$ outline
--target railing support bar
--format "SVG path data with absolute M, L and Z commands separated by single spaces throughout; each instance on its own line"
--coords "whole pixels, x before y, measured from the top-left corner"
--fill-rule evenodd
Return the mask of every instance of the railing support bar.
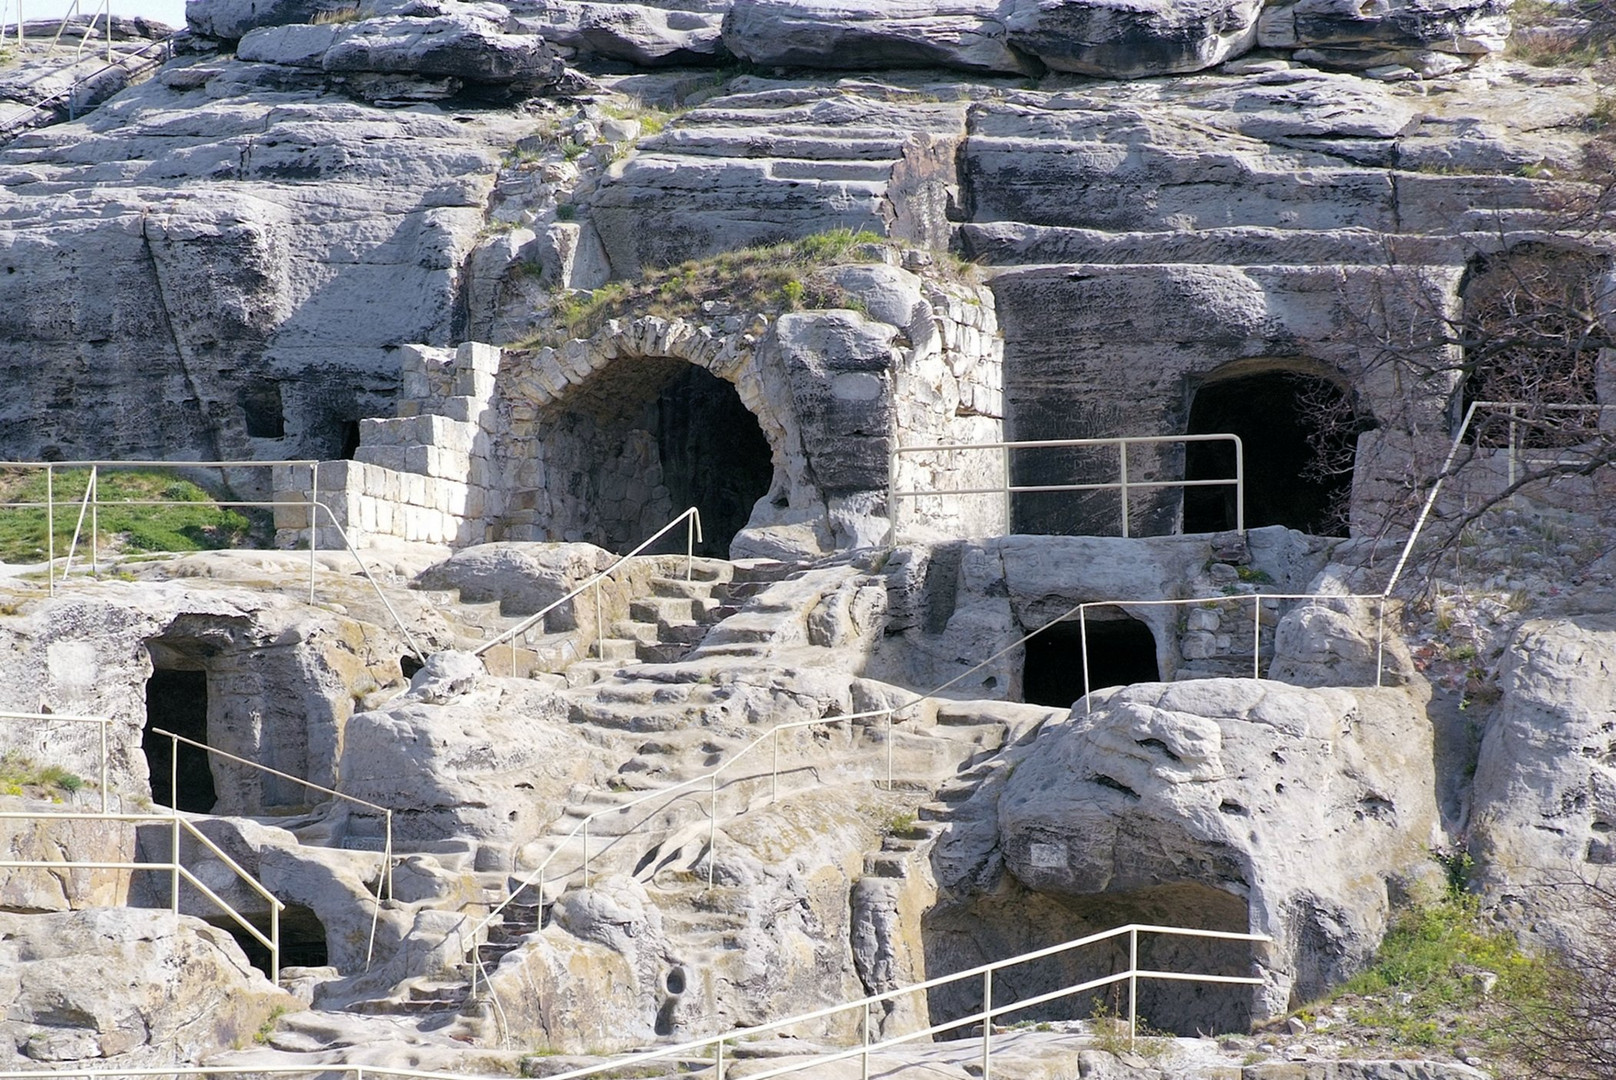
M 1137 986 L 1139 966 L 1138 961 L 1138 927 L 1131 927 L 1129 933 L 1129 1047 L 1131 1052 L 1134 1048 L 1137 1031 Z
M 1129 537 L 1129 491 L 1128 468 L 1128 443 L 1124 441 L 1119 444 L 1119 483 L 1121 518 L 1121 535 L 1124 539 Z
M 992 1002 L 993 971 L 991 968 L 983 973 L 983 1006 L 981 1060 L 981 1080 L 991 1080 L 991 1035 L 993 1011 Z
M 315 579 L 318 543 L 317 536 L 317 526 L 318 515 L 315 508 L 318 503 L 319 488 L 318 481 L 318 462 L 311 462 L 310 504 L 308 514 L 308 522 L 310 534 L 309 587 L 309 602 L 312 606 L 315 602 Z
M 54 531 L 54 466 L 46 465 L 47 487 L 47 562 L 48 592 L 51 597 L 55 594 L 54 558 L 55 554 Z

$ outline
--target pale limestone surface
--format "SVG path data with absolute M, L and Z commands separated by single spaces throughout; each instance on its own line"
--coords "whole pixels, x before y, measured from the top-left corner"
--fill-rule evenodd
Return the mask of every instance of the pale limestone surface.
M 199 1058 L 249 1039 L 273 1010 L 295 1007 L 295 1002 L 252 968 L 227 934 L 192 917 L 128 909 L 100 908 L 68 913 L 30 915 L 0 914 L 0 1002 L 5 1005 L 0 1060 L 9 1068 L 59 1067 L 62 1062 L 100 1058 L 106 1066 L 146 1067 Z

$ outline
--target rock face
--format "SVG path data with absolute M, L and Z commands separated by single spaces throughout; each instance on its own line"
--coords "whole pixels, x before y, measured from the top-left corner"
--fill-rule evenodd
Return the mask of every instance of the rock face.
M 736 0 L 724 22 L 724 43 L 733 54 L 757 63 L 830 68 L 946 67 L 968 71 L 1022 73 L 1031 65 L 1007 43 L 996 0 Z
M 126 863 L 135 855 L 134 828 L 128 823 L 66 819 L 49 820 L 0 820 L 0 850 L 7 861 Z M 67 869 L 9 870 L 0 881 L 0 908 L 12 912 L 66 911 L 89 907 L 116 907 L 128 902 L 131 872 L 119 870 Z M 62 806 L 5 798 L 7 811 L 62 812 Z
M 26 618 L 9 621 L 0 634 L 14 659 L 0 675 L 0 693 L 6 701 L 30 701 L 50 711 L 111 717 L 108 760 L 113 810 L 152 795 L 141 732 L 148 719 L 147 687 L 155 671 L 188 673 L 206 719 L 207 740 L 217 748 L 329 785 L 335 772 L 312 763 L 335 753 L 356 696 L 396 678 L 399 645 L 384 631 L 330 615 L 311 617 L 293 604 L 262 593 L 224 589 L 189 590 L 172 584 L 116 583 L 108 587 L 91 586 L 31 605 Z M 99 742 L 93 724 L 0 725 L 0 745 L 91 779 L 100 775 Z M 218 812 L 254 812 L 273 805 L 306 806 L 310 797 L 304 788 L 218 759 L 200 766 L 210 778 Z M 160 694 L 149 719 L 158 727 L 175 724 Z
M 1608 673 L 1616 669 L 1616 622 L 1608 616 L 1584 616 L 1571 619 L 1533 620 L 1523 624 L 1509 645 L 1499 678 L 1502 697 L 1484 733 L 1476 774 L 1469 833 L 1484 885 L 1504 916 L 1556 945 L 1574 941 L 1590 912 L 1574 883 L 1597 880 L 1616 859 L 1610 833 L 1616 825 L 1616 779 L 1607 763 L 1612 744 L 1611 723 L 1616 710 Z
M 1130 78 L 1201 70 L 1248 51 L 1256 41 L 1259 0 L 1173 0 L 1169 2 L 1094 0 L 1017 0 L 1004 6 L 1004 23 L 1010 45 L 1038 57 L 1052 69 L 1096 76 Z
M 1016 929 L 1048 895 L 1073 914 L 1087 910 L 1096 930 L 1119 923 L 1131 904 L 1143 923 L 1165 910 L 1208 919 L 1208 928 L 1269 934 L 1274 942 L 1248 951 L 1211 949 L 1200 963 L 1253 964 L 1264 980 L 1250 1002 L 1248 1018 L 1270 1018 L 1316 996 L 1368 961 L 1388 921 L 1387 881 L 1428 865 L 1427 847 L 1439 824 L 1429 767 L 1429 736 L 1417 701 L 1399 691 L 1313 691 L 1243 680 L 1206 680 L 1170 685 L 1142 684 L 1097 695 L 1092 713 L 1080 709 L 1009 755 L 1017 767 L 980 791 L 954 831 L 939 844 L 934 861 L 939 886 L 952 900 L 929 917 L 931 964 L 965 945 L 959 919 L 987 919 L 1008 944 L 1027 945 L 1038 935 Z M 1191 1024 L 1200 994 L 1179 995 L 1170 984 L 1141 1008 L 1158 1023 Z M 1077 936 L 1078 916 L 1050 936 L 1049 942 Z M 1198 1019 L 1209 1026 L 1241 1022 L 1236 1013 Z M 1193 956 L 1197 950 L 1162 942 L 1163 955 Z M 1225 994 L 1200 1008 L 1234 1008 Z M 1327 849 L 1335 854 L 1327 867 L 1310 853 Z
M 272 1011 L 295 1006 L 295 1002 L 252 968 L 227 934 L 194 918 L 150 911 L 101 909 L 67 914 L 20 916 L 0 913 L 0 1002 L 5 1005 L 0 1060 L 13 1069 L 46 1062 L 51 1067 L 95 1061 L 94 1068 L 145 1067 L 181 1060 L 192 1061 L 250 1038 Z
M 667 4 L 608 3 L 591 0 L 537 0 L 519 5 L 512 17 L 520 26 L 550 41 L 585 53 L 651 67 L 722 62 L 730 55 L 722 42 L 722 21 L 729 0 L 680 0 Z

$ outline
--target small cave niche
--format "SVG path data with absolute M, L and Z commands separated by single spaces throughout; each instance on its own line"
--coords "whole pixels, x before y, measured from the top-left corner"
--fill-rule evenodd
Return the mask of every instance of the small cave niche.
M 1155 637 L 1149 627 L 1141 621 L 1119 613 L 1106 618 L 1089 613 L 1086 626 L 1089 690 L 1161 680 Z M 1026 643 L 1022 679 L 1022 699 L 1027 703 L 1067 709 L 1084 696 L 1084 627 L 1074 619 L 1051 626 Z
M 207 751 L 158 733 L 159 729 L 204 745 L 208 743 L 209 689 L 207 671 L 199 664 L 156 642 L 148 643 L 155 667 L 145 687 L 146 718 L 142 736 L 142 748 L 147 760 L 154 803 L 188 812 L 209 813 L 217 802 L 217 790 Z
M 746 526 L 755 504 L 768 494 L 774 477 L 773 453 L 756 417 L 745 407 L 733 385 L 704 369 L 672 357 L 622 358 L 594 375 L 551 411 L 552 422 L 545 425 L 544 459 L 550 475 L 566 480 L 567 493 L 553 496 L 556 513 L 551 529 L 560 534 L 572 533 L 614 551 L 631 548 L 690 505 L 700 510 L 703 534 L 696 553 L 726 558 L 735 535 Z M 683 551 L 685 531 L 676 528 L 657 550 Z
M 271 381 L 260 381 L 248 385 L 241 390 L 238 399 L 242 410 L 247 437 L 279 440 L 285 438 L 285 421 L 280 383 Z
M 339 453 L 340 458 L 344 460 L 353 460 L 361 444 L 360 424 L 355 418 L 339 421 L 340 448 Z
M 1314 535 L 1345 535 L 1348 517 L 1356 439 L 1369 425 L 1355 415 L 1350 397 L 1332 380 L 1289 370 L 1276 370 L 1216 379 L 1196 390 L 1189 411 L 1187 434 L 1234 434 L 1240 437 L 1244 453 L 1245 527 L 1281 525 Z M 1185 488 L 1183 504 L 1183 532 L 1208 533 L 1232 530 L 1238 526 L 1236 487 L 1228 485 Z M 1185 480 L 1233 479 L 1236 459 L 1233 444 L 1225 441 L 1192 442 L 1185 446 Z
M 1008 887 L 965 903 L 934 908 L 922 921 L 927 974 L 933 978 L 1053 946 L 1132 923 L 1240 933 L 1249 929 L 1249 909 L 1245 900 L 1212 886 L 1186 882 L 1115 893 L 1063 896 L 1033 891 L 1012 878 Z M 1180 1036 L 1249 1031 L 1253 1016 L 1252 986 L 1141 978 L 1138 982 L 1137 1017 L 1142 1025 Z M 993 1004 L 997 1008 L 1053 991 L 1128 971 L 1129 938 L 1125 935 L 996 971 L 993 978 Z M 1247 977 L 1253 974 L 1254 944 L 1247 942 L 1141 933 L 1138 938 L 1138 965 L 1141 970 Z M 1099 1015 L 1128 1016 L 1128 981 L 1122 979 L 1108 986 L 1002 1014 L 995 1023 L 1084 1020 Z M 931 1024 L 941 1024 L 982 1010 L 982 980 L 967 979 L 935 988 L 928 993 Z M 975 1029 L 968 1024 L 941 1037 L 968 1037 Z
M 329 963 L 325 928 L 311 908 L 288 901 L 279 918 L 280 967 L 323 967 Z M 265 946 L 228 916 L 208 916 L 207 921 L 228 932 L 242 949 L 250 963 L 267 976 L 270 972 L 270 952 Z M 243 917 L 266 937 L 272 938 L 269 917 L 261 914 L 250 914 Z

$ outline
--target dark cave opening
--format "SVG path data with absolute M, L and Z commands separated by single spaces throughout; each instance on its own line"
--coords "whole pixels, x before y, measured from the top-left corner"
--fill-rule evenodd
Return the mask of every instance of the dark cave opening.
M 755 503 L 767 494 L 773 477 L 772 453 L 757 421 L 741 401 L 733 386 L 702 368 L 690 366 L 660 392 L 655 402 L 657 443 L 664 477 L 675 511 L 694 505 L 700 509 L 705 540 L 701 553 L 726 558 L 735 535 L 746 526 Z
M 774 475 L 772 450 L 758 422 L 730 383 L 701 368 L 672 357 L 622 358 L 589 379 L 560 406 L 548 427 L 545 448 L 547 467 L 569 487 L 552 532 L 576 532 L 581 538 L 618 552 L 633 547 L 689 506 L 700 510 L 703 538 L 695 549 L 702 555 L 726 557 L 735 535 L 748 524 L 754 505 L 769 492 Z M 652 551 L 683 552 L 686 531 L 679 527 L 666 536 Z
M 146 718 L 141 744 L 147 760 L 154 803 L 190 812 L 209 813 L 217 801 L 217 793 L 207 751 L 157 734 L 154 729 L 161 729 L 205 745 L 208 740 L 208 673 L 199 669 L 155 668 L 146 685 Z
M 1330 380 L 1291 371 L 1273 371 L 1212 381 L 1195 392 L 1186 429 L 1189 434 L 1231 433 L 1240 437 L 1244 449 L 1245 527 L 1279 525 L 1316 535 L 1345 535 L 1352 480 L 1353 452 L 1363 425 L 1354 418 L 1346 395 Z M 1235 489 L 1232 485 L 1184 489 L 1183 532 L 1206 533 L 1233 530 L 1237 525 Z M 1235 453 L 1231 442 L 1188 443 L 1185 450 L 1185 480 L 1229 479 L 1235 475 Z
M 1068 896 L 1035 892 L 1012 877 L 1001 890 L 961 903 L 939 904 L 924 916 L 922 930 L 928 975 L 937 977 L 1135 923 L 1237 933 L 1247 931 L 1250 917 L 1247 901 L 1221 889 L 1190 881 L 1153 885 L 1125 892 Z M 1145 978 L 1137 981 L 1139 1022 L 1176 1035 L 1250 1031 L 1254 998 L 1250 986 Z M 1126 935 L 1000 969 L 993 976 L 992 997 L 995 1008 L 1127 971 L 1130 941 Z M 1249 978 L 1256 954 L 1250 942 L 1140 932 L 1138 939 L 1139 969 Z M 1087 1019 L 1097 1016 L 1128 1016 L 1128 982 L 1124 979 L 1095 990 L 1060 997 L 1019 1010 L 1006 1010 L 995 1022 L 1005 1024 Z M 937 1025 L 981 1010 L 983 990 L 980 978 L 942 985 L 928 993 L 929 1021 Z M 976 1029 L 965 1024 L 943 1038 L 971 1036 Z
M 311 908 L 289 901 L 279 916 L 280 967 L 323 967 L 329 963 L 325 928 Z M 207 920 L 230 934 L 242 949 L 251 965 L 266 974 L 270 974 L 270 953 L 266 947 L 228 916 L 210 916 Z M 267 914 L 244 916 L 262 934 L 273 939 Z
M 1054 625 L 1027 642 L 1022 676 L 1023 700 L 1028 703 L 1067 709 L 1084 696 L 1083 627 L 1075 620 Z M 1160 680 L 1155 637 L 1147 625 L 1131 617 L 1094 618 L 1091 614 L 1087 620 L 1087 649 L 1090 689 Z

